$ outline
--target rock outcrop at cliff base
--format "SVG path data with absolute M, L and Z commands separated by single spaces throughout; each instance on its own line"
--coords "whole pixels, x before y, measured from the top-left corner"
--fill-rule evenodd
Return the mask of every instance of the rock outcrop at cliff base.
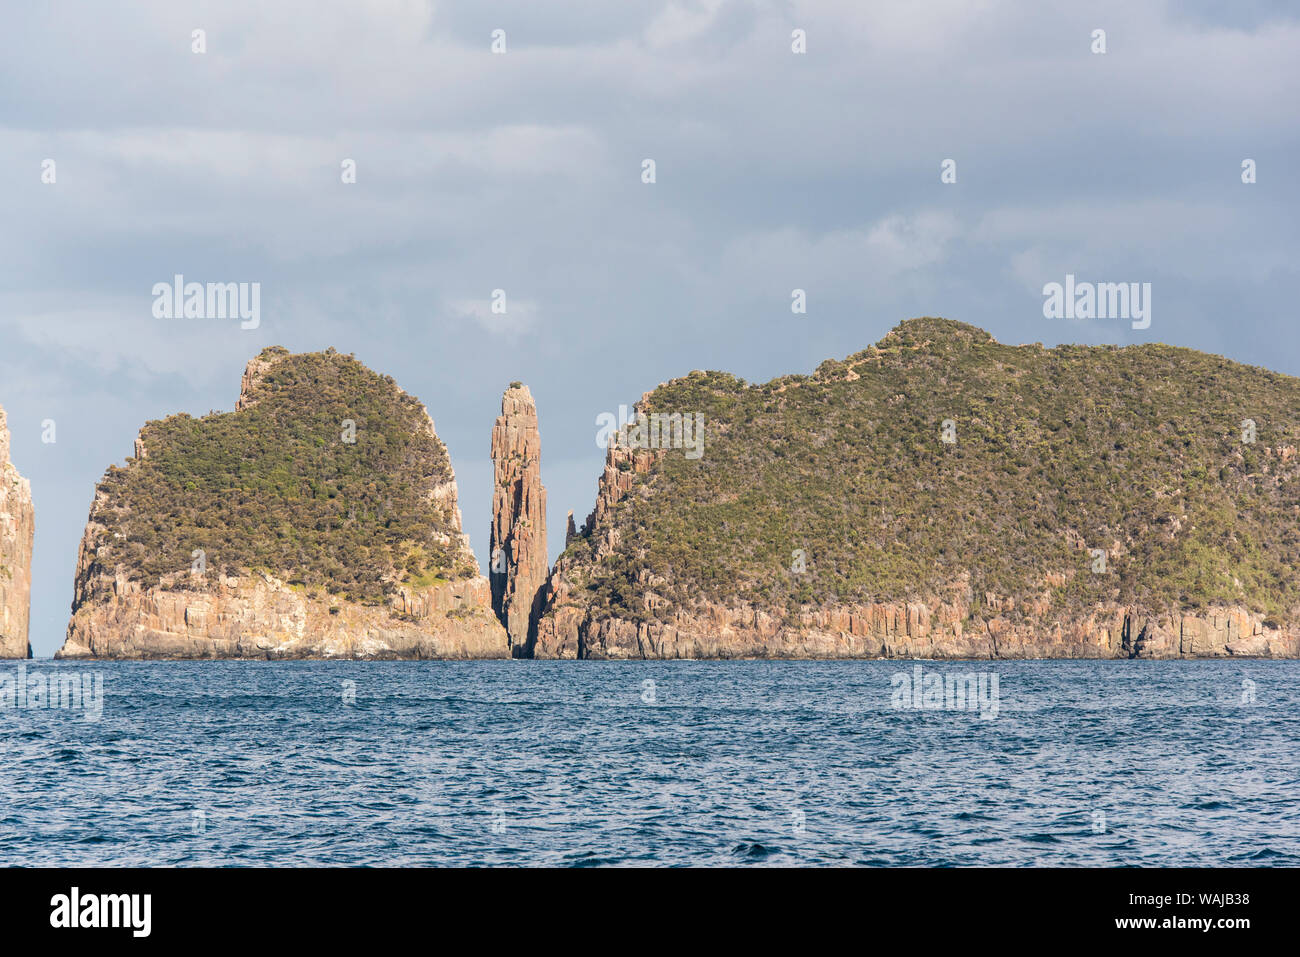
M 90 565 L 79 567 L 78 604 L 58 658 L 155 659 L 241 658 L 246 659 L 462 659 L 507 657 L 508 651 L 501 628 L 491 614 L 487 581 L 479 577 L 427 588 L 400 588 L 380 607 L 341 601 L 321 593 L 308 594 L 265 572 L 221 577 L 200 591 L 185 587 L 179 577 L 149 588 L 115 575 L 81 574 Z
M 533 651 L 538 658 L 1117 658 L 1300 657 L 1300 379 L 1169 346 L 1005 346 L 973 326 L 935 318 L 906 321 L 877 344 L 842 361 L 827 360 L 810 376 L 787 376 L 756 386 L 719 372 L 695 372 L 644 395 L 633 416 L 695 416 L 707 425 L 703 454 L 695 458 L 630 424 L 612 437 L 594 509 L 581 530 L 573 530 L 545 588 Z
M 0 658 L 31 658 L 29 638 L 32 554 L 34 537 L 34 509 L 30 483 L 20 475 L 10 461 L 10 435 L 5 411 L 0 407 Z
M 248 363 L 236 411 L 202 417 L 175 416 L 146 425 L 125 468 L 111 467 L 96 492 L 78 558 L 72 619 L 59 658 L 404 658 L 500 658 L 509 655 L 506 633 L 492 611 L 490 590 L 464 535 L 451 462 L 423 405 L 349 356 L 329 352 L 298 355 L 273 347 Z
M 547 614 L 540 620 L 535 652 L 537 658 L 623 660 L 648 659 L 841 659 L 864 658 L 977 659 L 1127 658 L 1300 657 L 1298 631 L 1278 628 L 1244 607 L 1222 607 L 1196 614 L 1151 615 L 1117 605 L 1098 607 L 1070 620 L 1013 620 L 1001 617 L 977 618 L 963 602 L 947 603 L 937 596 L 934 603 L 847 605 L 801 610 L 794 622 L 761 609 L 713 605 L 663 621 L 638 621 L 599 615 L 572 601 L 561 574 L 553 578 Z

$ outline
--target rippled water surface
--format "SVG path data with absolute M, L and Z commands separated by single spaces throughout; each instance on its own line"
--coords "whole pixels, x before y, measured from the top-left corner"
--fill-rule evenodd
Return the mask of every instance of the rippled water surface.
M 304 865 L 594 865 L 1298 865 L 1300 861 L 1300 662 L 1026 662 L 922 664 L 927 671 L 996 673 L 1000 699 L 996 718 L 965 711 L 895 709 L 891 678 L 912 672 L 915 662 L 54 663 L 26 663 L 27 675 L 101 675 L 105 705 L 97 722 L 74 710 L 0 709 L 0 862 L 5 864 Z M 0 662 L 0 676 L 17 677 L 18 662 Z

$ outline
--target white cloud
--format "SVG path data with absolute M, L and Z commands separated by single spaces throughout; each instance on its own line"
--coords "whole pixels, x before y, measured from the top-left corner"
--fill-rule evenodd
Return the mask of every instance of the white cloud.
M 467 321 L 475 323 L 493 336 L 508 340 L 516 339 L 536 326 L 539 321 L 540 311 L 536 302 L 527 300 L 516 300 L 506 296 L 504 311 L 494 311 L 492 299 L 460 299 L 449 302 L 446 311 L 454 321 Z
M 670 0 L 656 18 L 646 27 L 644 37 L 652 48 L 669 46 L 695 39 L 711 28 L 720 9 L 724 6 L 725 0 L 695 0 L 689 3 Z
M 732 283 L 742 283 L 760 276 L 781 275 L 808 283 L 841 285 L 861 282 L 865 277 L 877 281 L 942 262 L 950 243 L 959 235 L 959 225 L 954 214 L 940 210 L 926 210 L 913 214 L 891 214 L 863 227 L 815 234 L 791 227 L 750 233 L 729 243 L 723 255 L 724 271 Z

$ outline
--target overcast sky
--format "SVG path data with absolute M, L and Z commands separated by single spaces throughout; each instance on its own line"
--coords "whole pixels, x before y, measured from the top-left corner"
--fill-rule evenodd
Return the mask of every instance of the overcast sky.
M 34 484 L 37 526 L 31 641 L 38 656 L 52 655 L 65 636 L 78 543 L 96 482 L 110 463 L 121 463 L 146 419 L 233 409 L 244 362 L 266 346 L 350 352 L 424 401 L 452 455 L 471 544 L 485 562 L 491 491 L 490 429 L 509 381 L 525 380 L 539 403 L 552 558 L 562 548 L 566 510 L 585 518 L 602 464 L 594 420 L 668 379 L 705 367 L 763 381 L 863 349 L 905 318 L 934 314 L 977 324 L 1003 342 L 1169 342 L 1300 375 L 1297 316 L 1300 24 L 1287 3 L 985 2 L 546 0 L 439 2 L 70 2 L 5 5 L 0 28 L 0 401 L 9 413 L 15 464 Z M 261 327 L 244 331 L 236 319 L 154 319 L 152 287 L 180 272 L 188 281 L 261 283 Z M 1045 319 L 1042 288 L 1070 273 L 1082 281 L 1152 283 L 1151 321 Z M 791 314 L 794 288 L 807 290 L 807 315 Z M 489 310 L 493 289 L 506 290 L 506 315 Z M 1242 160 L 1255 160 L 1257 183 L 1242 183 Z M 943 160 L 955 160 L 957 182 L 940 182 Z M 793 30 L 806 30 L 806 54 L 792 52 Z M 356 161 L 356 183 L 342 183 L 343 160 Z M 655 160 L 656 183 L 642 182 L 643 159 Z M 57 442 L 41 442 L 45 419 L 55 420 Z M 206 53 L 193 53 L 193 30 L 205 30 Z M 1096 29 L 1105 30 L 1106 54 L 1092 53 Z M 505 31 L 505 54 L 491 52 L 496 29 Z M 46 159 L 54 160 L 55 183 L 41 181 Z

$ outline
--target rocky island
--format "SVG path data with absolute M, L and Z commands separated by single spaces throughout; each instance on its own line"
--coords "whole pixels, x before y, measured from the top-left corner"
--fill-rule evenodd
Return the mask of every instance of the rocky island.
M 903 322 L 876 345 L 803 374 L 754 385 L 722 372 L 693 372 L 644 394 L 629 420 L 612 427 L 594 508 L 580 529 L 569 515 L 564 554 L 548 569 L 537 406 L 523 383 L 510 383 L 491 434 L 494 480 L 488 577 L 481 575 L 464 533 L 450 461 L 422 404 L 348 355 L 267 349 L 248 364 L 235 412 L 148 422 L 126 467 L 110 467 L 96 493 L 79 555 L 72 620 L 59 657 L 154 658 L 1115 658 L 1300 657 L 1300 380 L 1191 350 L 1166 346 L 1005 346 L 972 325 L 927 317 Z M 7 465 L 0 501 L 0 565 L 4 620 L 5 653 L 25 654 L 31 494 Z
M 29 635 L 32 554 L 34 535 L 34 509 L 30 484 L 10 462 L 10 435 L 5 411 L 0 407 L 0 658 L 31 658 Z
M 533 654 L 545 658 L 1081 658 L 1297 656 L 1300 650 L 1300 380 L 1170 345 L 1009 347 L 969 324 L 928 318 L 905 321 L 876 345 L 816 370 L 755 385 L 721 372 L 694 372 L 643 395 L 632 422 L 612 436 L 594 510 L 558 560 L 540 602 Z M 674 416 L 704 424 L 705 440 L 699 450 L 645 439 L 650 419 L 671 422 Z
M 59 658 L 498 658 L 510 655 L 507 634 L 493 612 L 490 589 L 464 535 L 452 465 L 427 410 L 388 378 L 335 351 L 294 355 L 274 346 L 250 361 L 235 411 L 196 418 L 180 414 L 146 424 L 125 467 L 111 466 L 96 490 L 78 558 L 72 616 Z

